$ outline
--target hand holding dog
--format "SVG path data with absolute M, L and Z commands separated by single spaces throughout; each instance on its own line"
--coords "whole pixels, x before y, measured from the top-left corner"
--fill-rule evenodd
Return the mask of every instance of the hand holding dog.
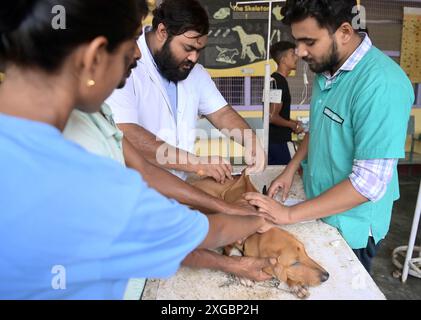
M 281 197 L 282 201 L 286 201 L 289 192 L 292 185 L 295 172 L 290 173 L 289 171 L 285 170 L 282 174 L 277 177 L 271 184 L 268 191 L 268 197 L 273 198 L 278 192 L 281 188 Z
M 245 146 L 245 161 L 248 166 L 246 170 L 246 175 L 257 174 L 263 172 L 265 168 L 266 156 L 265 152 L 258 138 L 256 138 L 250 141 L 252 142 L 246 141 Z
M 263 212 L 258 211 L 258 209 L 254 206 L 250 204 L 247 200 L 243 199 L 240 199 L 236 201 L 235 202 L 228 205 L 229 206 L 228 210 L 221 212 L 227 213 L 225 214 L 244 216 L 259 216 L 265 218 L 267 217 L 267 214 Z M 270 227 L 265 225 L 265 226 L 261 228 L 262 232 L 259 231 L 259 233 L 263 233 L 268 230 L 270 229 Z
M 290 224 L 292 223 L 290 213 L 290 207 L 285 206 L 279 203 L 270 197 L 263 195 L 259 193 L 246 193 L 243 197 L 252 205 L 258 207 L 258 211 L 265 214 L 265 218 L 271 222 L 279 225 Z
M 206 177 L 210 177 L 214 179 L 218 183 L 224 184 L 227 179 L 232 180 L 233 178 L 231 174 L 232 170 L 232 167 L 229 161 L 221 157 L 215 156 L 210 157 L 199 157 L 199 162 L 196 167 L 196 172 L 199 176 Z
M 272 266 L 276 264 L 276 259 L 272 258 L 262 258 L 246 257 L 229 257 L 235 260 L 232 264 L 230 270 L 226 270 L 232 273 L 239 277 L 246 278 L 255 281 L 264 281 L 272 279 L 273 276 L 266 273 L 262 269 Z

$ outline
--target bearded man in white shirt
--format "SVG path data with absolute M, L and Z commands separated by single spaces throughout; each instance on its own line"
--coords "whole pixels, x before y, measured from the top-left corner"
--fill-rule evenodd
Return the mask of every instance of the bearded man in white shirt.
M 229 132 L 229 136 L 245 147 L 245 160 L 248 166 L 247 174 L 262 172 L 265 166 L 265 154 L 255 134 L 243 118 L 226 102 L 203 66 L 196 63 L 208 40 L 209 24 L 208 16 L 205 10 L 197 0 L 166 0 L 154 11 L 153 27 L 146 28 L 138 41 L 142 57 L 123 89 L 115 91 L 107 101 L 113 112 L 115 120 L 126 137 L 147 159 L 168 169 L 181 178 L 186 179 L 188 172 L 211 177 L 222 184 L 227 179 L 231 179 L 232 168 L 230 162 L 220 157 L 198 157 L 193 154 L 198 116 L 205 116 L 217 129 Z

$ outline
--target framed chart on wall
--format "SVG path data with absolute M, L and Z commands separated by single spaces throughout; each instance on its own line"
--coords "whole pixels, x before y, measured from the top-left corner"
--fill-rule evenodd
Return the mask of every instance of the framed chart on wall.
M 401 61 L 401 65 L 410 78 L 413 83 L 421 83 L 421 8 L 414 8 L 404 7 L 404 17 L 402 38 Z
M 267 51 L 267 42 L 269 7 L 269 4 L 242 4 L 235 1 L 219 0 L 199 0 L 208 12 L 210 24 L 209 39 L 207 47 L 202 54 L 199 62 L 206 67 L 212 77 L 264 76 Z M 273 4 L 271 16 L 272 21 L 271 36 L 271 43 L 286 40 L 291 41 L 290 29 L 282 24 L 281 6 L 284 2 L 277 2 Z

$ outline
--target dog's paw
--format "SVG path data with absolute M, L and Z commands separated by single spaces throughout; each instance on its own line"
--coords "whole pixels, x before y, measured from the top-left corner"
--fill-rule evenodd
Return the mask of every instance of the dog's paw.
M 290 286 L 290 291 L 296 296 L 301 299 L 305 299 L 309 297 L 310 293 L 308 287 L 303 286 L 299 285 L 295 285 L 291 287 Z
M 237 279 L 241 285 L 242 285 L 249 288 L 253 287 L 255 284 L 256 283 L 252 280 L 245 278 L 241 277 L 237 277 Z

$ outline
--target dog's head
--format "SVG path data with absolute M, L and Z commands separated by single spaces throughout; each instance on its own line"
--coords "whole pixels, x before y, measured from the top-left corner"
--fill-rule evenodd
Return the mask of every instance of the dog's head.
M 264 234 L 255 234 L 246 239 L 243 245 L 233 245 L 225 247 L 225 253 L 229 255 L 234 246 L 241 251 L 247 256 L 256 257 L 269 257 L 277 259 L 277 263 L 264 271 L 271 274 L 281 281 L 294 283 L 294 285 L 309 286 L 315 286 L 325 281 L 329 278 L 329 274 L 318 264 L 307 255 L 303 244 L 290 233 L 284 230 L 277 228 L 273 228 Z M 241 201 L 243 194 L 247 192 L 258 192 L 248 177 L 243 171 L 243 175 L 227 182 L 223 185 L 216 183 L 212 178 L 207 178 L 193 183 L 194 186 L 218 198 L 223 199 L 230 203 Z
M 285 282 L 289 282 L 303 286 L 316 286 L 327 280 L 329 276 L 328 272 L 308 256 L 302 243 L 287 231 L 277 228 L 273 228 L 264 234 L 256 234 L 248 238 L 244 245 L 244 252 L 246 256 L 255 256 L 276 258 L 277 262 L 274 266 L 267 268 L 266 272 L 273 275 L 279 280 Z
M 231 29 L 234 31 L 239 32 L 245 30 L 240 26 L 236 26 Z

